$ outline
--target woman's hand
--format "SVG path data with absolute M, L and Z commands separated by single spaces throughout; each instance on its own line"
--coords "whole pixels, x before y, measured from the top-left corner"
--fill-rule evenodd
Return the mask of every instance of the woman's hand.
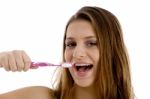
M 7 71 L 14 71 L 12 72 L 19 71 L 27 71 L 30 67 L 31 63 L 31 59 L 30 58 L 26 53 L 25 51 L 19 50 L 15 50 L 13 51 L 5 52 L 1 52 L 0 55 L 0 67 L 2 67 Z

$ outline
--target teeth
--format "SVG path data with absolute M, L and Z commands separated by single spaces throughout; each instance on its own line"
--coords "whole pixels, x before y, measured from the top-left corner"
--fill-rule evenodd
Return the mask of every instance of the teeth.
M 75 64 L 75 66 L 89 66 L 91 64 Z

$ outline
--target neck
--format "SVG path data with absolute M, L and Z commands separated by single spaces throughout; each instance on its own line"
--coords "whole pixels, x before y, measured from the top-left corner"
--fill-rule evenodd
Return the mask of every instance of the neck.
M 75 99 L 96 99 L 96 92 L 94 86 L 85 87 L 81 87 L 77 85 L 75 85 L 75 89 L 74 92 L 75 90 L 74 96 L 75 94 Z

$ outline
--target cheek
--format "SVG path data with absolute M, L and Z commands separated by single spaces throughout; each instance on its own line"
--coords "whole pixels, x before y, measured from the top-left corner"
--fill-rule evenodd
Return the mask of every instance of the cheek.
M 72 53 L 71 51 L 65 50 L 64 57 L 65 57 L 65 61 L 71 61 Z
M 100 58 L 99 55 L 99 50 L 97 49 L 93 51 L 92 50 L 91 55 L 93 60 L 96 65 L 98 64 Z

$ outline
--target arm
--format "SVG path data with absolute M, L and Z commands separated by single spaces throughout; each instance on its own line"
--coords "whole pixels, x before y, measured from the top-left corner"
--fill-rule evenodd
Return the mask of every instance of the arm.
M 32 87 L 28 87 L 19 89 L 6 93 L 0 95 L 0 99 L 54 99 L 53 91 L 50 89 L 46 87 L 38 86 L 34 86 Z
M 4 68 L 7 71 L 14 71 L 12 72 L 19 71 L 26 71 L 30 69 L 30 65 L 31 61 L 29 56 L 23 51 L 19 50 L 13 50 L 15 51 L 4 52 L 0 53 L 0 66 Z M 52 94 L 52 90 L 46 87 L 36 86 L 32 87 L 28 87 L 19 89 L 9 92 L 2 94 L 0 94 L 0 99 L 53 99 L 52 96 L 53 96 Z

